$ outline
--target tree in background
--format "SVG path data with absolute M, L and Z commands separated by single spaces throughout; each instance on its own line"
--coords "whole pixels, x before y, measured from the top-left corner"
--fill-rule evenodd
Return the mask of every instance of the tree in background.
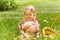
M 17 7 L 17 5 L 15 0 L 0 0 L 0 11 L 9 10 L 18 8 Z

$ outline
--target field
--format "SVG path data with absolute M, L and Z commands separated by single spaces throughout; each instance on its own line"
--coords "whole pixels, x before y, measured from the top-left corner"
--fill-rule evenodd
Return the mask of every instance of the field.
M 19 5 L 20 6 L 16 9 L 18 10 L 10 11 L 1 11 L 0 14 L 0 40 L 13 40 L 15 36 L 16 37 L 19 36 L 18 26 L 18 22 L 22 20 L 23 20 L 24 16 L 23 14 L 24 12 L 23 11 L 25 6 L 29 5 L 33 5 L 36 9 L 36 17 L 40 25 L 40 38 L 37 40 L 43 40 L 42 33 L 43 28 L 46 27 L 50 27 L 53 22 L 57 16 L 60 16 L 60 8 L 59 10 L 60 6 L 59 3 L 60 5 L 59 1 L 60 2 L 59 0 L 56 1 L 58 2 L 54 1 L 47 1 L 49 0 L 45 1 L 41 1 L 37 0 L 38 1 L 34 0 L 36 1 L 29 0 L 29 1 L 24 0 L 26 1 L 20 1 L 22 3 L 19 3 L 19 1 L 19 0 L 17 2 Z M 55 39 L 53 40 L 60 40 L 60 17 L 58 18 L 57 19 L 57 20 L 53 26 L 52 25 L 52 29 L 54 29 L 57 35 Z M 50 3 L 51 3 L 51 4 L 50 5 Z

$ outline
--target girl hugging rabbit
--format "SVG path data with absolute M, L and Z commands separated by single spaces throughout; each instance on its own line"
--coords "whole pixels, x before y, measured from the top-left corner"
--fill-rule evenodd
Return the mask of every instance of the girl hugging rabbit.
M 26 8 L 25 6 L 24 15 L 24 20 L 19 22 L 18 25 L 20 33 L 25 35 L 26 38 L 30 38 L 28 37 L 35 35 L 34 39 L 32 40 L 36 40 L 37 37 L 38 39 L 40 35 L 39 31 L 40 33 L 40 30 L 38 22 L 36 19 L 35 14 L 36 16 L 35 11 L 35 10 L 33 6 L 27 6 Z M 23 40 L 23 39 L 24 38 L 20 39 Z

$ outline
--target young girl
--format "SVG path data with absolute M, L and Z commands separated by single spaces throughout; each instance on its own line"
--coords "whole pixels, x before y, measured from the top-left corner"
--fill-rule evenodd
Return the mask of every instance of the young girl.
M 33 6 L 27 6 L 24 11 L 24 20 L 19 22 L 18 27 L 19 27 L 19 31 L 22 33 L 28 33 L 28 31 L 33 31 L 32 34 L 35 34 L 37 39 L 38 38 L 39 38 L 40 35 L 39 34 L 40 28 L 39 30 L 39 25 L 36 19 L 35 14 L 35 10 Z M 26 27 L 28 28 L 23 28 L 23 24 L 27 22 L 27 21 L 31 21 L 34 22 L 34 27 L 32 28 Z M 29 26 L 29 25 L 28 24 L 28 26 Z

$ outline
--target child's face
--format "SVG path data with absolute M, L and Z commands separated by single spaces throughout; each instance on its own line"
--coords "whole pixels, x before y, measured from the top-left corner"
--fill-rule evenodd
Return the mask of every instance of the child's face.
M 27 10 L 29 11 L 25 11 L 24 15 L 26 20 L 28 21 L 32 20 L 33 16 L 34 18 L 33 14 L 35 13 L 31 12 L 31 10 Z

